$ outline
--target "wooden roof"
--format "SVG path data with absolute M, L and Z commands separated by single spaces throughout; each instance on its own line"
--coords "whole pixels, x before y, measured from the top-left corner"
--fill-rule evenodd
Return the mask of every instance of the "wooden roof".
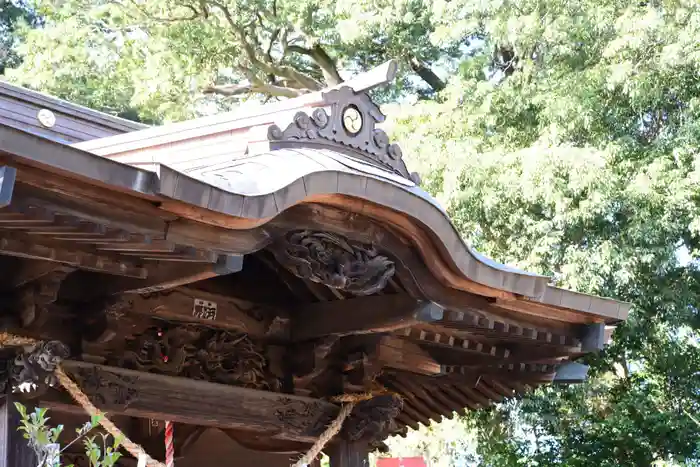
M 389 64 L 345 86 L 264 107 L 247 114 L 231 113 L 153 128 L 122 128 L 130 132 L 66 145 L 62 140 L 0 123 L 0 153 L 7 166 L 3 183 L 15 196 L 0 213 L 0 238 L 4 255 L 51 259 L 80 269 L 132 277 L 133 290 L 148 290 L 152 279 L 174 276 L 173 262 L 199 265 L 187 277 L 203 278 L 240 270 L 242 256 L 273 268 L 294 293 L 295 309 L 290 333 L 292 342 L 315 341 L 329 336 L 350 337 L 342 347 L 348 356 L 367 334 L 381 334 L 377 356 L 388 364 L 379 382 L 407 397 L 400 424 L 413 427 L 467 408 L 475 408 L 545 383 L 581 381 L 588 368 L 570 360 L 603 346 L 606 326 L 625 320 L 631 305 L 552 286 L 548 278 L 491 261 L 465 244 L 441 206 L 420 187 L 418 177 L 407 169 L 399 149 L 377 125 L 385 118 L 364 91 L 389 79 L 396 70 Z M 304 269 L 292 252 L 308 243 L 361 256 L 374 266 L 369 278 Z M 22 219 L 22 233 L 52 240 L 49 257 L 45 245 L 16 236 L 17 219 Z M 71 256 L 74 244 L 87 255 Z M 321 260 L 306 256 L 306 265 Z M 328 356 L 320 345 L 319 359 Z
M 148 126 L 109 115 L 50 96 L 0 81 L 0 124 L 11 127 L 56 141 L 68 144 L 143 129 Z M 38 117 L 40 110 L 49 111 L 55 120 L 50 126 L 43 124 Z

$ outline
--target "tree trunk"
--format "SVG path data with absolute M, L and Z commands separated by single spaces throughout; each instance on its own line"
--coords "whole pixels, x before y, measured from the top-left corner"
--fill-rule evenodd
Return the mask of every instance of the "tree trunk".
M 432 70 L 416 58 L 411 58 L 409 62 L 413 71 L 417 74 L 436 92 L 443 90 L 446 86 L 445 82 L 440 79 Z

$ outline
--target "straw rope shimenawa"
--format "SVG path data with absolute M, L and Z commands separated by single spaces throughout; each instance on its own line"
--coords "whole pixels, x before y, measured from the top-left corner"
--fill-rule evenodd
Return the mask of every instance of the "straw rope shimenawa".
M 166 467 L 165 465 L 149 456 L 141 446 L 131 440 L 98 409 L 92 403 L 88 397 L 64 371 L 59 364 L 54 372 L 59 382 L 79 405 L 91 416 L 98 416 L 99 424 L 116 439 L 120 439 L 123 447 L 135 458 L 139 460 L 139 467 L 144 465 L 148 467 Z M 344 404 L 336 418 L 319 437 L 310 450 L 295 463 L 293 467 L 302 467 L 307 465 L 317 458 L 323 449 L 342 428 L 343 423 L 351 413 L 357 403 L 363 401 L 371 399 L 378 394 L 372 392 L 359 394 L 349 394 L 333 397 L 332 401 Z M 17 347 L 36 344 L 41 341 L 30 338 L 18 336 L 4 332 L 0 332 L 0 347 Z
M 372 399 L 378 395 L 388 393 L 387 389 L 381 388 L 377 390 L 364 393 L 350 394 L 345 394 L 331 398 L 331 401 L 344 404 L 336 418 L 319 437 L 306 454 L 294 463 L 292 467 L 303 467 L 310 464 L 320 455 L 323 449 L 340 431 L 344 422 L 352 412 L 357 403 Z
M 116 439 L 120 439 L 123 447 L 134 457 L 142 463 L 145 458 L 147 467 L 165 467 L 165 465 L 149 456 L 140 445 L 131 440 L 115 425 L 100 412 L 92 403 L 82 390 L 71 379 L 58 364 L 54 373 L 59 382 L 67 391 L 74 400 L 91 416 L 99 416 L 98 419 L 101 426 Z M 41 342 L 35 339 L 18 336 L 3 332 L 0 335 L 0 347 L 4 347 L 33 345 Z

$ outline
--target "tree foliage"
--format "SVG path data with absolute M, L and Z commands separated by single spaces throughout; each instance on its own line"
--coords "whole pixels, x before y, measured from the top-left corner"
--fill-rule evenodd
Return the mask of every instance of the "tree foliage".
M 35 26 L 39 21 L 31 7 L 23 0 L 0 0 L 0 75 L 4 74 L 6 68 L 20 65 L 20 58 L 14 49 L 18 38 L 16 33 L 18 28 L 22 25 Z
M 60 2 L 37 0 L 35 6 L 46 22 L 40 30 L 22 30 L 23 45 L 18 50 L 25 58 L 24 65 L 10 76 L 16 81 L 89 106 L 113 112 L 137 112 L 145 119 L 181 119 L 195 114 L 226 108 L 244 97 L 282 98 L 293 97 L 342 82 L 344 78 L 382 63 L 391 58 L 398 60 L 404 70 L 402 83 L 394 89 L 394 96 L 406 91 L 432 95 L 446 86 L 431 66 L 450 63 L 460 52 L 461 39 L 437 44 L 429 39 L 435 29 L 430 3 L 423 0 L 340 1 L 316 0 L 158 0 L 65 0 Z
M 517 401 L 472 416 L 485 465 L 637 466 L 659 461 L 685 462 L 698 457 L 699 426 L 686 414 L 697 412 L 699 380 L 698 311 L 699 272 L 697 267 L 700 122 L 700 57 L 696 38 L 700 36 L 700 8 L 696 3 L 546 0 L 483 3 L 467 1 L 445 3 L 446 25 L 458 13 L 470 12 L 456 25 L 483 38 L 482 46 L 465 61 L 440 102 L 425 102 L 400 115 L 393 130 L 426 173 L 426 186 L 448 204 L 450 214 L 469 241 L 482 251 L 505 262 L 554 276 L 560 285 L 633 302 L 634 308 L 629 321 L 616 330 L 613 344 L 592 361 L 591 381 L 579 387 L 542 389 Z M 494 66 L 493 56 L 511 50 L 509 70 Z
M 22 433 L 36 457 L 38 467 L 62 467 L 61 455 L 72 445 L 81 440 L 84 447 L 85 455 L 91 467 L 114 467 L 122 456 L 119 450 L 122 439 L 111 439 L 109 435 L 101 432 L 94 435 L 88 436 L 98 425 L 102 415 L 93 415 L 91 419 L 76 430 L 76 436 L 61 447 L 60 443 L 64 437 L 64 425 L 53 427 L 48 424 L 50 419 L 47 415 L 47 410 L 43 408 L 35 408 L 30 414 L 25 406 L 19 403 L 15 403 L 15 407 L 20 416 L 20 425 L 17 429 Z M 65 467 L 75 467 L 71 463 Z

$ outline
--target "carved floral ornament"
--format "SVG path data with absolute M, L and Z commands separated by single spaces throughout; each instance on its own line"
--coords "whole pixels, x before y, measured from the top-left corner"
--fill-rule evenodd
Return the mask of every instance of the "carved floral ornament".
M 390 143 L 388 135 L 381 129 L 375 127 L 377 123 L 383 122 L 385 118 L 379 109 L 365 93 L 356 94 L 350 87 L 342 87 L 323 94 L 324 101 L 330 106 L 330 114 L 323 108 L 316 108 L 310 115 L 300 111 L 295 115 L 292 123 L 283 130 L 275 124 L 268 128 L 268 140 L 281 142 L 300 141 L 319 143 L 325 141 L 341 147 L 352 148 L 354 154 L 385 169 L 398 174 L 419 184 L 420 180 L 416 173 L 410 173 L 402 159 L 402 151 L 396 143 Z
M 395 264 L 387 257 L 380 254 L 374 246 L 351 241 L 339 235 L 327 232 L 319 232 L 304 230 L 291 232 L 273 244 L 270 249 L 280 263 L 291 272 L 298 277 L 316 282 L 357 295 L 370 295 L 381 291 L 395 272 Z

